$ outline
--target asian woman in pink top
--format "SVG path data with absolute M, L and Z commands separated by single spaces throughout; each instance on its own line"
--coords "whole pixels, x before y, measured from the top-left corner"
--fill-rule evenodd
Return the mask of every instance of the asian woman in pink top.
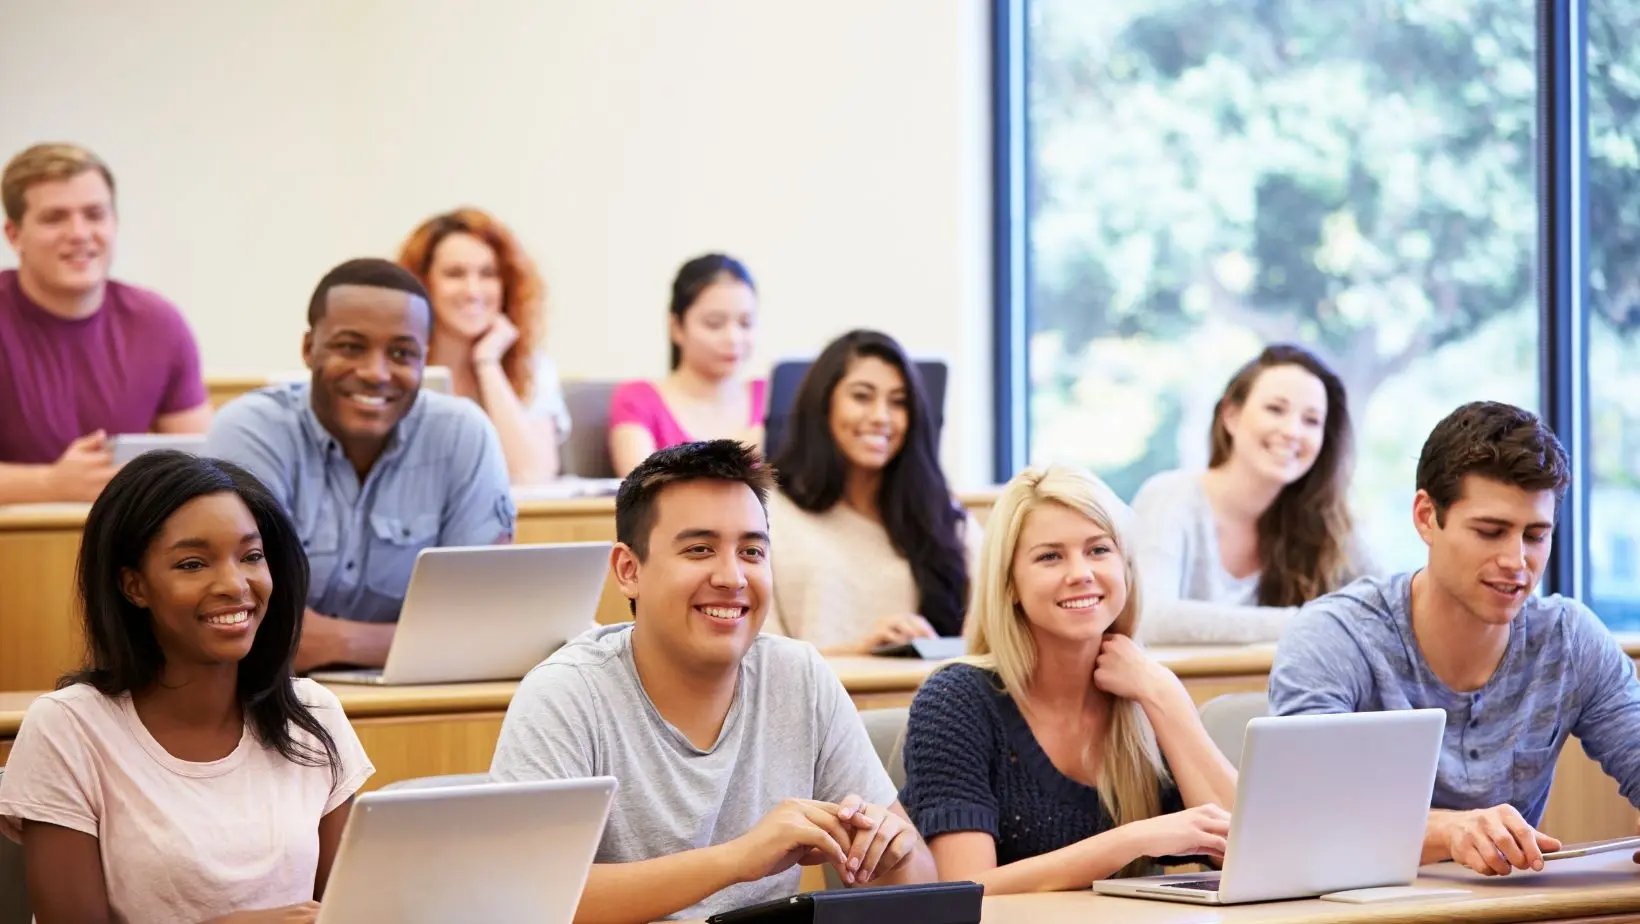
M 300 631 L 308 572 L 300 540 L 277 502 L 252 476 L 232 464 L 175 452 L 151 452 L 126 465 L 102 491 L 87 519 L 78 567 L 89 653 L 87 666 L 29 706 L 0 782 L 0 832 L 22 844 L 29 897 L 38 922 L 294 922 L 314 919 L 354 794 L 374 770 L 333 694 L 312 681 L 291 679 L 291 667 Z
M 634 380 L 619 385 L 611 396 L 609 424 L 610 453 L 616 475 L 623 477 L 655 450 L 695 440 L 733 438 L 752 445 L 760 443 L 766 396 L 766 381 L 745 379 L 745 365 L 752 351 L 758 306 L 754 282 L 742 262 L 722 254 L 707 254 L 684 263 L 673 282 L 670 308 L 671 372 L 660 381 Z

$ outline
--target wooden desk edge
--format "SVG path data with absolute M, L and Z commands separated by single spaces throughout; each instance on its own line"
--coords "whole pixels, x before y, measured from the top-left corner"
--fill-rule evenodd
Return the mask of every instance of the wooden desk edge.
M 1263 920 L 1275 924 L 1318 924 L 1323 921 L 1350 924 L 1504 924 L 1527 921 L 1632 921 L 1640 907 L 1640 886 L 1583 891 L 1568 887 L 1549 887 L 1516 895 L 1487 895 L 1372 905 L 1355 905 L 1298 900 L 1308 906 L 1301 908 L 1282 902 L 1200 908 L 1212 916 L 1233 909 L 1241 913 L 1233 919 L 1252 923 Z M 984 900 L 984 920 L 1007 924 L 1036 920 L 1062 921 L 1068 920 L 1145 920 L 1182 919 L 1179 906 L 1157 901 L 1103 896 L 1084 891 L 1001 896 Z M 1422 885 L 1448 885 L 1446 880 L 1419 880 Z
M 49 504 L 12 505 L 0 510 L 0 531 L 10 531 L 14 532 L 72 530 L 77 532 L 83 529 L 91 505 Z
M 334 683 L 325 686 L 340 699 L 345 714 L 351 719 L 372 717 L 506 711 L 516 691 L 517 682 L 494 682 L 469 685 L 438 686 L 421 689 L 414 687 L 383 687 Z
M 506 710 L 517 683 L 492 683 L 486 684 L 391 688 L 341 684 L 333 685 L 349 717 L 370 717 Z M 1267 675 L 1273 654 L 1267 649 L 1238 652 L 1174 656 L 1167 664 L 1181 679 Z M 839 676 L 850 694 L 914 692 L 935 667 L 921 662 L 911 662 L 882 671 L 840 671 Z M 0 738 L 14 738 L 21 721 L 23 709 L 0 711 Z M 1625 639 L 1624 648 L 1633 658 L 1640 654 L 1640 636 Z
M 90 504 L 78 505 L 53 504 L 47 505 L 19 504 L 0 509 L 0 530 L 80 529 L 90 508 Z M 518 501 L 517 505 L 520 515 L 538 517 L 575 516 L 602 514 L 613 515 L 614 497 L 610 495 L 588 497 L 564 498 L 527 498 Z M 999 490 L 993 487 L 959 492 L 959 499 L 965 507 L 985 509 L 994 504 Z

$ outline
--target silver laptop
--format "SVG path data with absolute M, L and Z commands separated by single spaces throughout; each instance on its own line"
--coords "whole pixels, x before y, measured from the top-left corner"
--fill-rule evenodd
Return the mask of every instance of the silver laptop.
M 1445 712 L 1439 708 L 1367 713 L 1254 718 L 1248 726 L 1222 874 L 1182 874 L 1096 881 L 1091 887 L 1098 893 L 1208 904 L 1224 904 L 1311 897 L 1337 891 L 1410 884 L 1416 876 L 1445 724 Z
M 320 907 L 319 924 L 374 922 L 526 921 L 563 924 L 572 922 L 618 783 L 608 776 L 574 780 L 486 784 L 370 792 L 359 796 L 351 811 Z
M 145 452 L 156 450 L 176 450 L 198 455 L 204 454 L 207 437 L 203 434 L 166 433 L 123 433 L 110 436 L 108 444 L 113 464 L 117 466 L 126 464 Z
M 414 684 L 519 679 L 565 641 L 594 626 L 596 609 L 605 579 L 611 542 L 573 543 L 427 548 L 418 553 L 385 666 L 381 669 L 315 671 L 310 677 L 327 683 Z
M 450 367 L 438 365 L 426 365 L 423 370 L 421 389 L 444 394 L 453 394 L 453 375 Z M 268 385 L 282 385 L 310 382 L 313 372 L 304 368 L 276 372 L 268 377 Z

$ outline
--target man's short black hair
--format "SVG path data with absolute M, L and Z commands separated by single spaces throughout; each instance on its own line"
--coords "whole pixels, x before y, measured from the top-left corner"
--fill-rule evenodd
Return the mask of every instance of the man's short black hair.
M 313 328 L 326 313 L 329 289 L 343 285 L 357 285 L 401 291 L 418 297 L 430 308 L 430 298 L 424 286 L 414 274 L 393 262 L 378 258 L 355 258 L 342 263 L 328 271 L 320 280 L 311 297 L 307 317 L 308 327 Z
M 720 439 L 687 443 L 656 451 L 636 467 L 622 482 L 616 496 L 616 539 L 631 548 L 640 562 L 647 558 L 649 537 L 656 519 L 655 503 L 658 496 L 667 485 L 698 480 L 738 482 L 752 489 L 766 515 L 768 496 L 775 482 L 770 467 L 760 459 L 756 451 L 734 440 Z M 629 600 L 629 609 L 636 615 L 636 600 Z
M 616 497 L 616 524 L 617 540 L 631 548 L 641 562 L 647 557 L 649 535 L 655 523 L 655 499 L 666 485 L 695 480 L 717 480 L 743 483 L 752 490 L 766 510 L 768 496 L 773 484 L 772 472 L 754 450 L 730 438 L 686 443 L 656 451 L 636 467 L 622 482 Z
M 1437 424 L 1423 446 L 1417 467 L 1416 488 L 1426 492 L 1434 503 L 1438 524 L 1444 525 L 1445 512 L 1460 499 L 1462 478 L 1470 473 L 1528 491 L 1553 490 L 1557 509 L 1572 479 L 1568 457 L 1557 437 L 1535 414 L 1509 404 L 1479 400 L 1461 406 Z

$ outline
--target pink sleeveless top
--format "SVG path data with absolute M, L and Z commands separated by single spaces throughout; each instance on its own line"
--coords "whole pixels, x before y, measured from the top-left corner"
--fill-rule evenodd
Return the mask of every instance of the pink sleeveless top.
M 692 441 L 696 438 L 686 432 L 674 417 L 653 384 L 647 380 L 634 380 L 620 384 L 611 395 L 609 421 L 610 429 L 622 424 L 638 424 L 650 432 L 657 450 Z M 760 425 L 765 418 L 767 381 L 760 379 L 749 382 L 751 410 L 748 426 Z

